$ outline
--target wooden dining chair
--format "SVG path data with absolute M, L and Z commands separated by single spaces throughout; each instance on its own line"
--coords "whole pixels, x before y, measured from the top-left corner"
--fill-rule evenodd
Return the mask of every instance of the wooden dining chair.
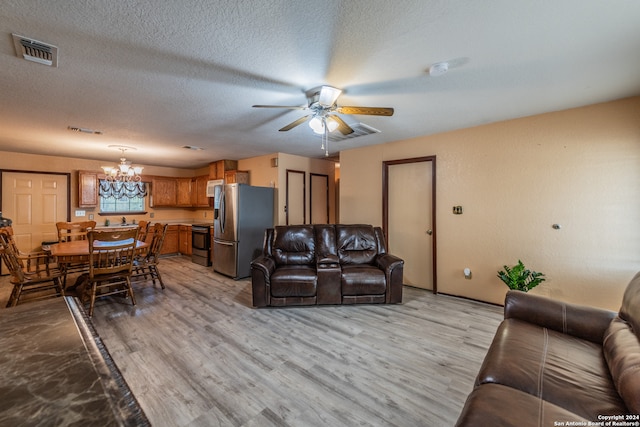
M 142 220 L 138 222 L 138 226 L 139 230 L 138 239 L 140 241 L 146 242 L 147 237 L 150 225 L 149 221 Z
M 44 252 L 38 252 L 26 254 L 19 252 L 13 238 L 13 230 L 8 227 L 0 228 L 0 255 L 11 275 L 10 283 L 14 285 L 6 306 L 11 307 L 16 306 L 24 294 L 34 294 L 33 300 L 65 295 L 62 284 L 62 273 L 58 267 L 50 262 L 50 256 Z M 51 290 L 55 291 L 52 295 Z
M 79 240 L 87 240 L 87 233 L 96 228 L 96 221 L 90 220 L 92 221 L 70 222 L 57 222 L 56 226 L 58 234 L 58 242 L 67 242 Z M 86 263 L 68 263 L 64 266 L 65 270 L 65 281 L 64 285 L 66 286 L 66 276 L 70 273 L 85 272 L 89 269 Z
M 58 236 L 58 242 L 65 242 L 77 240 L 86 240 L 88 231 L 95 229 L 96 225 L 96 221 L 90 220 L 92 221 L 70 222 L 57 222 L 56 225 Z
M 139 228 L 125 230 L 101 231 L 91 230 L 87 235 L 89 243 L 89 274 L 87 278 L 87 286 L 90 293 L 90 304 L 88 316 L 92 316 L 96 297 L 120 294 L 131 297 L 132 305 L 136 304 L 135 298 L 131 284 L 132 270 Z
M 157 279 L 162 289 L 166 289 L 165 288 L 158 266 L 160 260 L 159 256 L 161 252 L 168 226 L 168 224 L 155 223 L 152 229 L 152 235 L 147 252 L 144 254 L 137 257 L 134 262 L 134 270 L 133 281 L 141 281 L 152 280 L 153 285 L 155 285 Z

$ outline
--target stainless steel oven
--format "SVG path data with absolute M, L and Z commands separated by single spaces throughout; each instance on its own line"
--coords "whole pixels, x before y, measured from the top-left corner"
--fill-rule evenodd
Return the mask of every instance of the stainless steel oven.
M 210 247 L 211 249 L 211 230 L 212 224 L 192 224 L 192 262 L 205 266 L 211 266 Z

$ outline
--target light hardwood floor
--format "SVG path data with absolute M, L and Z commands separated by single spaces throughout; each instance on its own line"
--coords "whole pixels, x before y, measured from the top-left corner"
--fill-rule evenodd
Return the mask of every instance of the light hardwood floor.
M 194 263 L 185 257 L 163 258 L 160 267 L 167 289 L 149 284 L 135 284 L 137 306 L 119 297 L 97 301 L 93 321 L 102 339 L 152 424 L 158 426 L 452 426 L 457 419 L 502 315 L 503 308 L 406 287 L 402 305 L 329 306 L 252 309 L 250 279 L 235 281 Z M 3 276 L 0 291 L 0 304 L 4 305 L 8 296 L 8 280 Z

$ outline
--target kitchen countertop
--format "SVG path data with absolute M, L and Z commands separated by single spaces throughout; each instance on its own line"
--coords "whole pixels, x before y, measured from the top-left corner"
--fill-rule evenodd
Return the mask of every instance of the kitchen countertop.
M 150 424 L 83 310 L 73 297 L 65 297 L 27 303 L 11 308 L 0 310 L 0 393 L 0 425 L 55 425 L 150 426 Z
M 176 222 L 172 221 L 150 221 L 150 226 L 152 226 L 156 223 L 160 222 L 162 223 L 166 223 L 169 225 L 185 226 L 200 225 L 207 223 L 209 223 L 208 221 L 197 221 L 180 221 Z M 137 221 L 135 224 L 131 223 L 124 224 L 120 223 L 113 223 L 108 226 L 98 224 L 96 227 L 97 230 L 104 229 L 132 228 L 139 226 Z M 213 220 L 210 220 L 210 226 L 213 227 Z

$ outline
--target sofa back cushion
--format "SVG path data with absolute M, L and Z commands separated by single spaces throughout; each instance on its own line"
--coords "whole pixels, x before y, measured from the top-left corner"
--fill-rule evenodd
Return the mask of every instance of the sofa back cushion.
M 622 304 L 619 313 L 619 317 L 623 320 L 629 323 L 636 336 L 640 340 L 640 272 L 638 272 L 631 281 L 627 287 L 624 294 Z
M 272 255 L 277 265 L 315 265 L 315 239 L 313 226 L 297 225 L 295 226 L 276 226 L 274 231 L 273 238 Z
M 603 351 L 613 380 L 617 390 L 627 406 L 630 412 L 636 414 L 640 413 L 640 272 L 632 280 L 625 291 L 621 308 L 619 312 L 619 317 L 613 320 L 606 331 L 603 343 Z
M 340 264 L 372 264 L 378 254 L 377 238 L 374 229 L 371 225 L 335 225 L 336 235 L 336 245 Z

